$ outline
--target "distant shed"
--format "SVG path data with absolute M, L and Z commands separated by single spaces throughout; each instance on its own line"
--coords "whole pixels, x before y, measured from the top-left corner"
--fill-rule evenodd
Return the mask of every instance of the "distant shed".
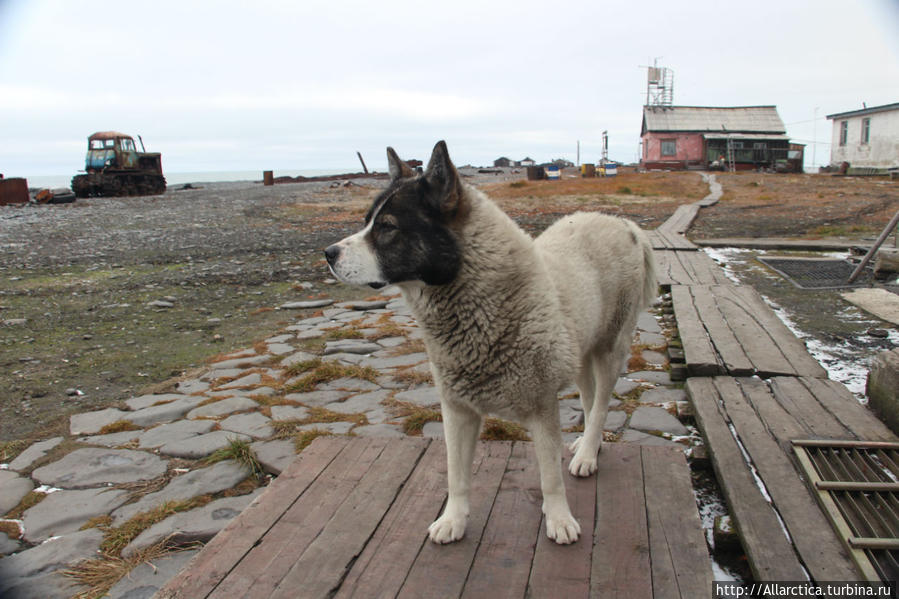
M 644 106 L 641 138 L 643 149 L 641 166 L 648 169 L 703 169 L 716 160 L 727 159 L 729 145 L 732 150 L 735 168 L 740 171 L 773 166 L 779 161 L 787 160 L 790 148 L 789 137 L 775 106 L 723 107 L 661 106 Z

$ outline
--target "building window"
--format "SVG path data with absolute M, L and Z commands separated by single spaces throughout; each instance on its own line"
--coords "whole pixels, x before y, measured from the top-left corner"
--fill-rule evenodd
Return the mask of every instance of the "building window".
M 845 146 L 847 142 L 848 136 L 848 121 L 840 121 L 840 131 L 839 146 Z
M 870 138 L 870 118 L 862 118 L 861 137 L 861 144 L 868 145 Z
M 661 156 L 676 156 L 676 140 L 672 139 L 668 140 L 661 140 Z
M 754 142 L 753 145 L 753 149 L 758 150 L 762 150 L 767 149 L 767 143 L 765 142 Z

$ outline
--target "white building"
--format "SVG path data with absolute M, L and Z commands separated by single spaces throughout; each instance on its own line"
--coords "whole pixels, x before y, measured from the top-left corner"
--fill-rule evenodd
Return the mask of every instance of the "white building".
M 831 164 L 837 166 L 846 161 L 854 168 L 874 168 L 881 169 L 899 166 L 899 102 L 887 105 L 828 115 L 827 119 L 833 120 L 833 128 L 831 152 Z

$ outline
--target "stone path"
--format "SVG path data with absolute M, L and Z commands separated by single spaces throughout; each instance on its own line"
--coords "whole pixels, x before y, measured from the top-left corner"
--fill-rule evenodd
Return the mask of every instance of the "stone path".
M 336 303 L 326 300 L 285 304 L 281 309 L 296 316 L 294 324 L 248 349 L 222 356 L 197 377 L 178 382 L 171 393 L 133 397 L 112 408 L 71 416 L 70 435 L 34 443 L 8 464 L 0 465 L 0 526 L 0 588 L 0 597 L 68 597 L 81 589 L 60 572 L 83 559 L 96 558 L 102 542 L 116 532 L 133 531 L 112 553 L 137 560 L 147 549 L 208 541 L 263 490 L 295 456 L 298 448 L 320 434 L 348 434 L 364 436 L 444 435 L 439 418 L 439 396 L 433 385 L 420 331 L 397 290 L 387 290 L 378 300 Z M 689 416 L 684 391 L 670 378 L 680 370 L 668 370 L 666 328 L 674 324 L 663 299 L 662 305 L 641 315 L 629 363 L 631 372 L 620 377 L 606 426 L 606 441 L 668 446 L 679 441 L 685 448 L 700 443 L 694 430 L 673 415 Z M 159 556 L 120 580 L 106 596 L 117 598 L 149 597 L 193 555 L 190 550 Z M 575 386 L 560 393 L 559 408 L 567 442 L 576 438 L 584 420 Z M 250 447 L 262 471 L 255 472 L 235 455 L 210 464 L 209 455 Z

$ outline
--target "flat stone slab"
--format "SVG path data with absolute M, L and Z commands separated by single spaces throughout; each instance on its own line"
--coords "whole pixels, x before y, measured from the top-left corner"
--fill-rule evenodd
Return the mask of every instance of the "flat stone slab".
M 362 355 L 367 355 L 381 350 L 382 348 L 379 344 L 360 340 L 346 339 L 326 342 L 323 355 L 329 355 L 339 353 L 346 353 Z
M 231 416 L 219 422 L 221 429 L 246 435 L 257 438 L 269 438 L 275 433 L 270 425 L 271 419 L 258 412 L 253 413 L 243 414 Z
M 297 456 L 293 441 L 287 440 L 274 440 L 272 441 L 264 441 L 251 444 L 251 448 L 254 452 L 260 465 L 268 474 L 279 475 Z
M 136 502 L 122 507 L 112 513 L 116 525 L 120 525 L 135 515 L 151 509 L 168 501 L 184 501 L 200 495 L 220 492 L 235 486 L 246 478 L 249 474 L 243 467 L 232 460 L 217 463 L 212 466 L 195 470 L 173 478 L 163 489 L 145 496 Z
M 610 431 L 614 431 L 622 427 L 625 423 L 627 419 L 627 412 L 616 410 L 608 412 L 604 428 L 604 430 Z
M 107 408 L 107 409 L 96 411 L 77 414 L 73 414 L 70 418 L 70 433 L 73 435 L 97 434 L 104 426 L 124 420 L 124 418 L 132 413 L 113 408 Z
M 176 389 L 181 393 L 187 395 L 204 392 L 210 388 L 209 383 L 198 379 L 193 380 L 178 382 Z
M 354 424 L 350 422 L 324 422 L 320 423 L 311 423 L 297 427 L 297 431 L 322 430 L 334 434 L 346 434 L 353 428 Z
M 645 432 L 651 432 L 656 431 L 669 433 L 673 435 L 680 436 L 689 434 L 689 432 L 683 424 L 663 408 L 642 406 L 634 410 L 629 424 L 630 428 Z
M 185 440 L 167 443 L 159 448 L 158 452 L 164 455 L 189 459 L 199 459 L 210 455 L 220 449 L 227 447 L 232 440 L 252 441 L 251 437 L 240 433 L 220 430 L 192 437 Z
M 671 385 L 672 381 L 668 372 L 666 371 L 644 371 L 631 372 L 627 374 L 627 378 L 637 381 L 643 381 L 655 384 Z
M 85 587 L 73 585 L 72 580 L 59 574 L 59 570 L 65 569 L 75 562 L 96 557 L 104 534 L 95 528 L 66 535 L 22 552 L 0 559 L 0 597 L 15 599 L 21 598 L 48 599 L 67 599 Z
M 435 386 L 427 385 L 401 392 L 395 395 L 395 399 L 403 402 L 412 403 L 419 406 L 426 407 L 432 406 L 440 404 L 440 392 Z
M 337 390 L 346 391 L 374 391 L 380 387 L 376 384 L 364 379 L 345 377 L 317 386 L 320 391 L 333 391 Z
M 301 420 L 307 417 L 309 412 L 307 408 L 299 406 L 282 405 L 280 406 L 272 406 L 271 408 L 272 420 Z
M 389 437 L 398 438 L 406 436 L 399 425 L 383 423 L 381 424 L 375 424 L 356 427 L 353 432 L 356 436 L 371 437 Z
M 143 451 L 94 448 L 86 448 L 73 451 L 58 461 L 37 469 L 32 474 L 33 478 L 44 484 L 70 489 L 91 487 L 99 485 L 122 483 L 153 479 L 165 473 L 167 468 L 167 462 L 159 457 Z
M 422 429 L 422 437 L 429 438 L 442 439 L 445 437 L 443 423 L 441 422 L 436 422 L 432 421 L 425 424 Z
M 257 408 L 259 404 L 253 400 L 245 397 L 231 397 L 201 406 L 194 409 L 187 413 L 187 418 L 191 419 L 204 418 L 218 418 L 235 412 L 244 411 Z
M 352 301 L 342 302 L 336 305 L 341 308 L 352 310 L 361 311 L 376 310 L 385 308 L 388 304 L 390 300 L 373 300 L 371 301 Z
M 63 437 L 56 437 L 43 441 L 37 442 L 31 445 L 14 459 L 8 465 L 11 470 L 20 471 L 27 469 L 35 462 L 43 457 L 63 441 Z
M 282 343 L 271 343 L 267 345 L 268 351 L 272 354 L 276 356 L 284 355 L 294 351 L 294 347 L 288 344 Z
M 16 540 L 9 537 L 4 533 L 0 532 L 0 557 L 11 554 L 17 551 L 21 548 L 21 544 Z
M 860 288 L 847 292 L 841 293 L 841 297 L 847 301 L 885 321 L 889 322 L 894 325 L 899 325 L 899 296 L 884 289 L 876 288 Z
M 357 395 L 343 401 L 333 402 L 325 406 L 326 409 L 343 414 L 354 414 L 367 412 L 379 409 L 384 410 L 380 403 L 389 396 L 390 392 L 386 390 L 379 390 Z
M 150 407 L 155 405 L 167 403 L 187 397 L 183 394 L 177 394 L 169 393 L 167 394 L 151 394 L 134 397 L 125 401 L 125 404 L 132 410 L 139 410 Z
M 229 359 L 214 363 L 210 366 L 217 370 L 244 369 L 262 365 L 271 361 L 271 356 L 265 355 L 252 355 Z
M 146 431 L 139 439 L 139 448 L 146 449 L 161 447 L 170 443 L 177 443 L 210 432 L 215 426 L 215 422 L 208 420 L 181 420 L 173 423 L 160 425 Z
M 330 403 L 344 398 L 350 395 L 350 392 L 344 391 L 314 391 L 303 393 L 293 393 L 285 396 L 286 400 L 298 402 L 310 407 L 322 407 Z
M 282 359 L 280 363 L 280 367 L 290 367 L 296 364 L 313 360 L 318 356 L 304 351 L 299 351 L 288 356 Z
M 182 396 L 182 398 L 170 402 L 141 409 L 127 414 L 123 419 L 139 426 L 147 427 L 157 424 L 169 422 L 180 419 L 199 404 L 207 399 L 201 396 Z
M 368 358 L 362 364 L 365 366 L 369 366 L 377 370 L 389 368 L 393 368 L 416 365 L 429 359 L 426 353 L 421 352 L 391 357 Z
M 78 439 L 79 442 L 92 445 L 101 445 L 107 447 L 118 447 L 139 439 L 143 434 L 143 430 L 139 429 L 131 431 L 125 431 L 117 433 L 84 437 Z
M 628 427 L 623 433 L 620 440 L 624 442 L 642 445 L 654 446 L 675 447 L 684 450 L 684 446 L 659 436 L 648 434 Z
M 662 333 L 662 330 L 655 316 L 651 313 L 645 311 L 640 313 L 639 313 L 637 321 L 637 328 L 643 331 L 654 333 Z
M 200 550 L 185 550 L 172 553 L 151 562 L 141 564 L 133 569 L 110 589 L 104 597 L 106 599 L 151 599 L 165 584 L 179 573 Z
M 104 516 L 120 506 L 127 500 L 127 491 L 102 488 L 100 489 L 72 490 L 57 491 L 48 495 L 39 503 L 24 512 L 23 521 L 25 532 L 24 539 L 30 543 L 39 543 L 51 537 L 78 531 L 89 520 L 95 517 Z
M 166 539 L 173 545 L 178 546 L 196 542 L 207 542 L 262 493 L 265 489 L 259 489 L 250 494 L 216 500 L 200 508 L 173 515 L 155 524 L 140 534 L 121 552 L 126 559 L 139 550 Z
M 682 389 L 660 387 L 646 390 L 642 393 L 639 399 L 641 403 L 661 403 L 683 401 L 687 400 L 686 392 Z
M 257 372 L 256 373 L 252 373 L 225 384 L 219 386 L 218 389 L 238 389 L 254 387 L 260 385 L 262 382 L 262 375 Z
M 322 308 L 333 304 L 335 300 L 329 299 L 323 299 L 319 300 L 297 301 L 284 303 L 278 308 L 283 310 L 306 309 Z
M 34 489 L 34 485 L 30 478 L 20 476 L 12 471 L 4 470 L 0 470 L 0 517 L 18 505 L 23 498 Z

